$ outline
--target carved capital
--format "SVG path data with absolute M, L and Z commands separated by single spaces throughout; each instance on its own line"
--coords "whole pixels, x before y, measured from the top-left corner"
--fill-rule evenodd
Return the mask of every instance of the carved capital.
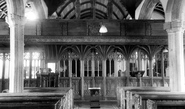
M 185 22 L 181 21 L 173 21 L 171 22 L 167 22 L 164 24 L 164 28 L 168 33 L 172 33 L 178 31 L 184 31 L 185 27 Z
M 18 15 L 14 14 L 8 14 L 8 16 L 6 18 L 6 23 L 10 24 L 9 25 L 9 26 L 13 26 L 17 24 L 24 25 L 26 20 L 27 19 L 23 16 Z

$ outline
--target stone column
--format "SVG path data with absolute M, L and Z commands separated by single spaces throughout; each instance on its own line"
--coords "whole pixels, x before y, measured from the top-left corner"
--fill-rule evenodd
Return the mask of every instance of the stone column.
M 184 54 L 183 37 L 184 30 L 183 27 L 183 22 L 175 21 L 169 23 L 165 23 L 165 29 L 166 29 L 168 34 L 168 38 L 169 58 L 169 66 L 170 82 L 170 86 L 172 91 L 176 91 L 181 92 L 185 91 L 184 84 Z
M 14 14 L 9 14 L 8 19 L 6 19 L 8 24 L 9 24 L 10 30 L 10 66 L 11 66 L 10 70 L 9 87 L 9 92 L 11 93 L 15 93 L 22 92 L 24 87 L 24 77 L 23 66 L 23 62 L 24 44 L 24 23 L 25 18 L 22 16 L 21 16 Z

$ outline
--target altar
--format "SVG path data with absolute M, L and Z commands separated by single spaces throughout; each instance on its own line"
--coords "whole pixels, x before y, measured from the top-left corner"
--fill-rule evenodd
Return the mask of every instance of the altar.
M 90 100 L 90 104 L 91 108 L 100 108 L 100 101 L 99 103 L 100 97 L 100 92 L 101 88 L 99 87 L 92 87 L 88 88 L 90 91 L 91 99 Z

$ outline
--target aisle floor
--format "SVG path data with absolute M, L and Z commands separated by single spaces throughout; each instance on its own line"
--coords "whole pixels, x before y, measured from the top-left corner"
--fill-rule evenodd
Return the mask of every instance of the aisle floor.
M 75 109 L 120 109 L 117 107 L 117 103 L 114 101 L 100 101 L 99 103 L 99 107 L 95 107 L 97 106 L 93 107 L 91 102 L 89 101 L 82 101 L 84 102 L 77 101 L 76 103 L 75 101 L 74 108 Z M 94 103 L 96 106 L 97 104 L 96 103 L 98 102 Z

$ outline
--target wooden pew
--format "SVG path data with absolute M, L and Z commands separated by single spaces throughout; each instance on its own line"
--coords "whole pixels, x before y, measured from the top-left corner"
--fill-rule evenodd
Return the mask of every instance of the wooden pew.
M 169 92 L 170 90 L 170 88 L 166 87 L 162 87 L 158 88 L 157 86 L 157 88 L 151 87 L 118 87 L 117 90 L 117 102 L 118 106 L 122 109 L 131 109 L 129 108 L 137 109 L 142 106 L 142 96 L 140 96 L 140 94 L 134 92 L 149 92 L 151 91 L 156 92 L 160 91 L 161 92 Z
M 184 108 L 185 106 L 185 93 L 179 92 L 132 92 L 138 94 L 142 97 L 143 106 L 141 107 L 144 109 L 148 109 L 146 105 L 147 105 L 147 100 L 153 100 L 151 101 L 155 102 L 156 107 L 162 109 L 160 108 L 164 109 L 167 109 L 171 107 L 177 107 L 181 108 L 179 107 Z
M 141 104 L 141 96 L 137 95 L 139 94 L 134 94 L 130 91 L 127 90 L 127 91 L 122 88 L 117 88 L 117 99 L 118 103 L 117 101 L 118 107 L 120 107 L 120 109 L 139 109 L 139 108 Z
M 22 92 L 24 93 L 1 93 L 0 96 L 0 109 L 15 109 L 15 107 L 18 109 L 55 109 L 73 109 L 73 94 L 72 89 L 66 88 L 68 89 L 60 88 L 24 88 L 26 89 Z

